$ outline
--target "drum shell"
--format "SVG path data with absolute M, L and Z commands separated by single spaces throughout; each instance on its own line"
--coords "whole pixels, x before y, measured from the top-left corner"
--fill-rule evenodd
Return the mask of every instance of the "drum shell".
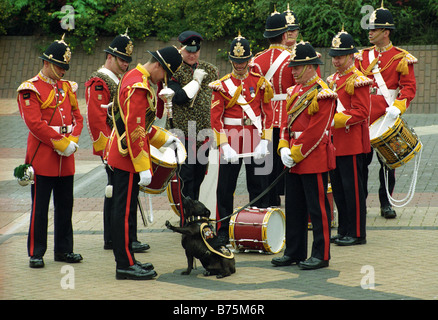
M 252 207 L 254 208 L 247 208 L 232 216 L 230 220 L 229 230 L 230 238 L 230 242 L 234 248 L 241 250 L 254 250 L 271 253 L 278 253 L 283 248 L 285 241 L 285 215 L 279 208 L 269 208 L 265 209 Z M 272 218 L 276 219 L 275 223 L 281 221 L 279 230 L 270 230 L 269 226 L 270 220 Z M 276 237 L 275 242 L 270 243 L 269 240 L 274 236 Z M 235 210 L 236 212 L 239 208 Z
M 387 130 L 377 137 L 373 137 L 371 134 L 375 128 L 379 128 L 381 124 L 385 120 L 384 115 L 373 123 L 370 128 L 371 145 L 376 152 L 388 168 L 393 169 L 397 168 L 410 161 L 422 148 L 422 144 L 413 130 L 409 128 L 404 120 L 399 117 L 395 121 Z

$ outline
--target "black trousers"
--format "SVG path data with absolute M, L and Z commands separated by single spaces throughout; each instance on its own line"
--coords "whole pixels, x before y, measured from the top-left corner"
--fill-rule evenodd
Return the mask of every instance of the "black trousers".
M 311 256 L 323 260 L 330 260 L 330 239 L 331 211 L 329 202 L 327 197 L 328 173 L 324 173 L 310 174 L 300 174 L 290 173 L 286 174 L 286 192 L 285 199 L 286 221 L 286 245 L 284 255 L 302 261 L 306 260 L 307 256 L 308 240 L 308 223 L 309 213 L 312 222 L 313 240 Z
M 113 250 L 116 262 L 116 267 L 122 269 L 127 268 L 135 263 L 134 252 L 132 250 L 132 242 L 134 241 L 132 234 L 136 233 L 137 224 L 136 223 L 139 188 L 138 182 L 140 181 L 138 173 L 132 173 L 114 168 L 113 183 L 113 203 L 111 213 L 111 235 L 113 243 Z
M 366 196 L 364 188 L 363 176 L 363 169 L 366 154 L 357 154 L 359 155 L 336 156 L 336 169 L 330 172 L 331 183 L 332 187 L 334 200 L 336 204 L 338 212 L 338 234 L 343 236 L 360 237 L 366 237 Z
M 253 158 L 244 158 L 235 163 L 226 163 L 222 158 L 219 167 L 217 190 L 217 218 L 218 220 L 232 214 L 234 210 L 234 194 L 236 187 L 240 170 L 243 162 L 245 164 L 246 174 L 246 184 L 249 195 L 249 201 L 253 200 L 263 192 L 268 186 L 268 182 L 266 173 L 264 169 L 265 165 L 261 160 L 256 162 L 255 162 Z M 228 235 L 229 231 L 229 218 L 217 224 L 217 233 L 223 235 Z M 262 208 L 268 208 L 267 197 L 262 197 L 251 206 Z
M 391 196 L 393 192 L 395 187 L 396 180 L 395 175 L 395 169 L 390 169 L 385 166 L 381 160 L 379 156 L 377 156 L 378 160 L 380 164 L 379 175 L 379 199 L 381 208 L 386 207 L 390 205 L 386 191 L 385 185 L 384 174 L 386 170 L 388 173 L 388 191 Z M 366 154 L 366 158 L 364 166 L 364 185 L 366 196 L 368 195 L 368 174 L 369 172 L 368 167 L 372 162 L 374 150 L 373 149 L 370 153 Z
M 53 191 L 54 217 L 54 253 L 69 253 L 73 252 L 73 230 L 72 226 L 73 192 L 74 176 L 58 177 L 51 177 L 36 175 L 34 182 L 31 186 L 32 205 L 28 238 L 28 256 L 43 257 L 47 249 L 47 243 L 48 215 L 50 199 Z
M 280 128 L 274 128 L 273 131 L 272 143 L 269 144 L 270 148 L 269 149 L 270 154 L 265 158 L 269 160 L 267 161 L 272 161 L 272 172 L 268 176 L 268 181 L 269 185 L 280 175 L 284 168 L 284 166 L 279 155 L 278 156 L 277 150 L 280 137 Z M 268 199 L 270 207 L 279 206 L 280 204 L 280 195 L 285 195 L 285 186 L 284 179 L 281 179 L 268 193 Z
M 103 215 L 104 237 L 104 242 L 112 242 L 111 231 L 111 214 L 113 199 L 113 197 L 106 197 L 105 195 L 104 200 Z M 134 225 L 133 228 L 129 228 L 131 233 L 130 236 L 134 241 L 138 241 L 137 238 L 137 216 L 135 216 L 133 220 Z M 112 169 L 106 164 L 105 168 L 107 175 L 107 185 L 112 185 L 113 177 L 114 173 Z
M 188 155 L 185 163 L 181 166 L 180 170 L 179 175 L 182 181 L 182 193 L 185 197 L 189 197 L 194 200 L 199 200 L 200 187 L 207 173 L 208 165 L 208 161 L 209 149 L 207 144 L 205 144 L 201 147 L 199 149 L 200 156 L 198 158 L 198 153 L 196 149 L 196 142 L 189 142 L 185 139 L 185 147 Z

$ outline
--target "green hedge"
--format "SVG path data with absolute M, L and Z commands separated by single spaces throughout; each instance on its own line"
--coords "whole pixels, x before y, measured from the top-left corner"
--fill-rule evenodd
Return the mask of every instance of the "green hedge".
M 135 41 L 144 40 L 150 36 L 165 41 L 177 36 L 182 31 L 191 29 L 200 32 L 206 40 L 231 39 L 237 36 L 239 30 L 251 43 L 254 53 L 261 50 L 267 46 L 267 41 L 263 37 L 266 18 L 275 9 L 280 12 L 286 9 L 288 1 L 250 0 L 232 1 L 228 0 L 88 0 L 64 1 L 60 0 L 0 0 L 0 35 L 49 35 L 55 38 L 66 32 L 66 39 L 73 49 L 80 46 L 88 53 L 93 53 L 94 47 L 100 36 L 114 36 L 129 29 L 129 34 Z M 380 7 L 381 1 L 345 0 L 294 0 L 289 3 L 299 19 L 304 40 L 309 41 L 316 47 L 329 47 L 332 38 L 344 25 L 346 31 L 353 35 L 357 46 L 368 46 L 367 33 L 361 26 L 371 12 L 363 10 L 366 6 Z M 393 13 L 397 29 L 392 38 L 396 45 L 422 44 L 438 44 L 438 35 L 435 31 L 438 26 L 438 0 L 385 0 L 383 5 Z M 60 12 L 63 5 L 71 5 L 74 9 L 74 29 L 67 31 L 62 28 L 62 22 L 69 20 L 65 12 Z

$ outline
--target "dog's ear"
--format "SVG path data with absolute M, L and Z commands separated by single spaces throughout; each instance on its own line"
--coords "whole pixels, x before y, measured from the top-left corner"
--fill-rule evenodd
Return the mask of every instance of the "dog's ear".
M 211 213 L 209 209 L 205 208 L 205 212 L 204 210 L 205 214 L 205 216 L 208 217 L 210 217 Z

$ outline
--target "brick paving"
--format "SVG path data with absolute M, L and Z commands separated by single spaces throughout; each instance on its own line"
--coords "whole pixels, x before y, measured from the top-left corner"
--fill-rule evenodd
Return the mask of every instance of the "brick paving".
M 119 281 L 115 279 L 115 263 L 112 251 L 103 250 L 102 208 L 106 176 L 100 161 L 91 155 L 91 143 L 86 127 L 81 135 L 80 148 L 77 154 L 77 173 L 75 177 L 74 231 L 75 250 L 85 258 L 81 264 L 66 264 L 53 261 L 53 220 L 49 220 L 48 250 L 45 257 L 45 269 L 29 269 L 26 245 L 30 206 L 30 187 L 20 187 L 13 177 L 13 168 L 23 162 L 27 131 L 18 113 L 14 100 L 0 100 L 0 133 L 3 138 L 0 143 L 0 299 L 15 300 L 121 300 L 157 300 L 174 301 L 190 299 L 195 301 L 220 300 L 224 303 L 236 300 L 409 300 L 417 299 L 438 300 L 438 268 L 437 264 L 438 226 L 438 201 L 435 197 L 438 185 L 436 169 L 438 155 L 435 151 L 438 132 L 437 128 L 438 114 L 419 115 L 409 114 L 405 117 L 410 127 L 414 127 L 424 145 L 415 196 L 407 206 L 397 209 L 397 219 L 387 220 L 380 217 L 377 195 L 377 159 L 373 160 L 369 185 L 367 224 L 367 244 L 353 247 L 332 246 L 330 266 L 321 270 L 303 271 L 296 266 L 280 268 L 271 266 L 270 260 L 276 255 L 256 252 L 235 252 L 237 273 L 223 279 L 203 276 L 203 269 L 198 260 L 197 267 L 188 277 L 179 274 L 187 266 L 184 251 L 180 244 L 180 235 L 168 231 L 164 226 L 166 219 L 177 225 L 178 218 L 170 208 L 166 193 L 151 196 L 154 221 L 146 227 L 138 220 L 138 236 L 140 241 L 150 244 L 151 250 L 134 255 L 140 262 L 153 262 L 159 277 L 150 281 Z M 405 197 L 412 175 L 412 162 L 397 170 L 397 183 L 394 197 L 398 199 Z M 213 211 L 215 203 L 215 166 L 211 165 L 200 199 Z M 245 204 L 248 200 L 242 171 L 235 197 L 235 207 Z M 141 194 L 144 207 L 148 206 L 148 196 Z M 313 235 L 309 231 L 309 244 Z M 49 216 L 53 215 L 52 207 Z

